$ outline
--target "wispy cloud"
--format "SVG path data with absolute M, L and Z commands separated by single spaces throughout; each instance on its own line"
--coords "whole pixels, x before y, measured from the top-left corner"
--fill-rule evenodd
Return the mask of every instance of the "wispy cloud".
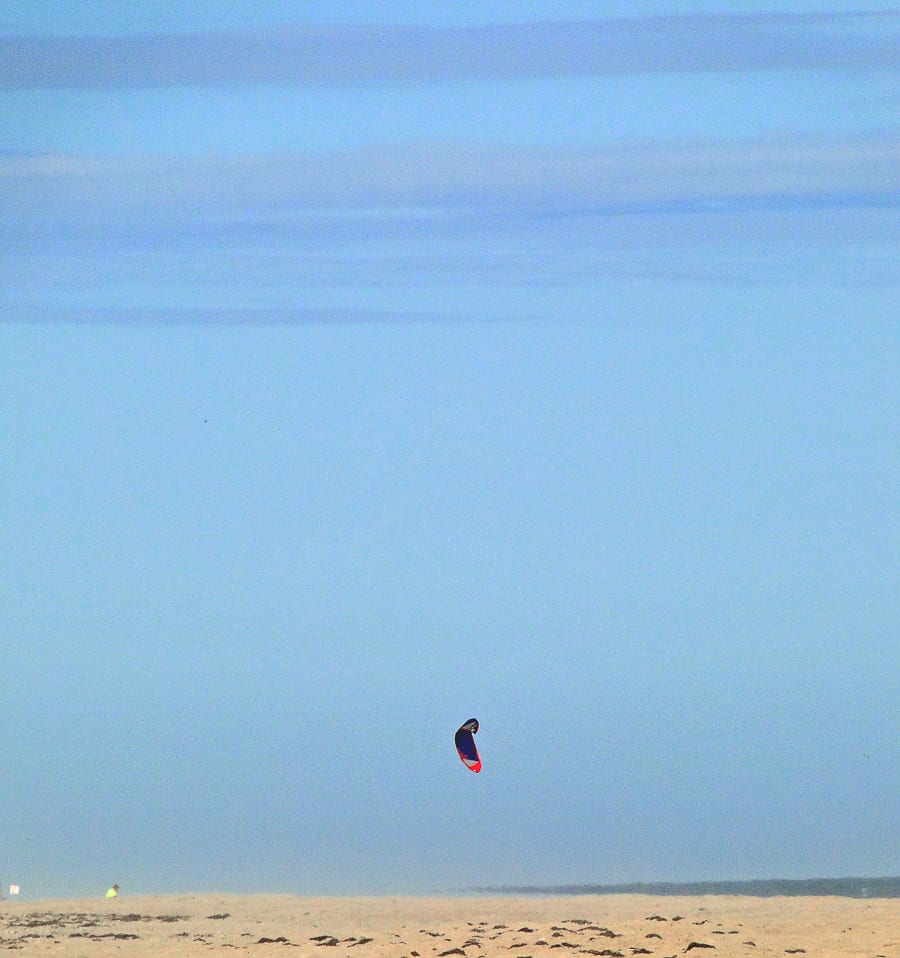
M 594 148 L 428 143 L 395 144 L 329 153 L 300 152 L 177 156 L 0 153 L 0 269 L 15 316 L 27 306 L 37 321 L 106 322 L 130 304 L 136 323 L 252 324 L 442 319 L 428 310 L 429 298 L 401 291 L 420 288 L 530 287 L 593 283 L 601 276 L 792 282 L 809 275 L 817 282 L 884 285 L 897 284 L 896 211 L 900 204 L 900 131 L 864 134 L 780 135 L 744 139 L 620 142 Z M 363 312 L 343 306 L 363 288 L 374 292 Z
M 232 308 L 176 307 L 167 308 L 121 307 L 41 307 L 30 306 L 26 309 L 18 308 L 6 310 L 0 308 L 0 320 L 37 325 L 53 324 L 84 325 L 122 325 L 124 321 L 131 326 L 165 327 L 205 325 L 224 327 L 230 326 L 341 325 L 350 323 L 447 322 L 458 318 L 450 314 L 393 310 L 375 310 L 363 308 L 256 308 L 250 307 Z
M 871 136 L 805 136 L 658 144 L 621 144 L 601 149 L 502 148 L 436 144 L 376 148 L 325 155 L 302 153 L 236 157 L 93 157 L 58 155 L 0 155 L 0 213 L 6 234 L 72 221 L 81 229 L 139 222 L 143 224 L 256 218 L 273 222 L 286 215 L 296 218 L 305 210 L 366 211 L 415 207 L 419 211 L 457 209 L 554 211 L 620 211 L 705 209 L 728 206 L 836 204 L 895 205 L 900 194 L 900 133 Z
M 7 319 L 27 312 L 38 322 L 114 322 L 126 305 L 140 324 L 264 324 L 444 319 L 427 308 L 434 290 L 520 289 L 594 283 L 600 278 L 655 278 L 729 282 L 822 283 L 887 287 L 899 283 L 895 221 L 900 201 L 900 134 L 865 137 L 784 137 L 744 141 L 621 145 L 599 150 L 543 150 L 437 146 L 399 147 L 326 155 L 297 154 L 215 158 L 105 157 L 17 155 L 0 156 L 0 278 L 7 291 Z M 468 315 L 475 308 L 441 294 L 438 308 Z M 344 308 L 365 289 L 366 309 Z
M 0 88 L 112 88 L 285 83 L 306 85 L 388 83 L 427 83 L 432 81 L 616 75 L 643 73 L 835 68 L 859 70 L 895 68 L 900 58 L 900 9 L 876 14 L 792 15 L 696 15 L 440 28 L 409 26 L 297 27 L 278 31 L 219 34 L 112 37 L 0 37 Z

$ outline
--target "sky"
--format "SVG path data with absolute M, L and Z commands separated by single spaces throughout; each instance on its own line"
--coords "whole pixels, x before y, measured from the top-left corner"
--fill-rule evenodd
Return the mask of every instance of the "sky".
M 898 392 L 900 377 L 900 8 L 881 3 L 626 2 L 151 2 L 18 0 L 0 10 L 0 692 L 3 714 L 0 888 L 17 882 L 26 898 L 186 891 L 382 894 L 453 892 L 483 886 L 900 875 Z M 475 776 L 457 760 L 452 733 L 474 715 L 484 770 Z

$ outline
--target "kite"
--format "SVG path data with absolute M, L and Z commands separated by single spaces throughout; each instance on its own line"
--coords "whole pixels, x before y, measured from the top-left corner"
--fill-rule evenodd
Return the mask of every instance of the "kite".
M 460 760 L 472 771 L 476 773 L 480 772 L 482 765 L 474 739 L 474 735 L 479 729 L 478 719 L 472 718 L 462 724 L 455 734 L 455 743 Z

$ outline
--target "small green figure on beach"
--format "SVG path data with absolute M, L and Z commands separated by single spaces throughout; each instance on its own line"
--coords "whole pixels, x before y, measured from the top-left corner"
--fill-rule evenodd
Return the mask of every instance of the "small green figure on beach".
M 106 891 L 105 897 L 106 899 L 117 897 L 119 889 L 119 884 L 115 884 Z

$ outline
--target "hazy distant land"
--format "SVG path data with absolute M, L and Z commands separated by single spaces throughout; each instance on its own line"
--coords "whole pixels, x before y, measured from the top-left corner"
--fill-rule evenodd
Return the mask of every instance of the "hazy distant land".
M 633 894 L 677 896 L 720 895 L 763 897 L 786 896 L 834 896 L 852 898 L 900 898 L 900 877 L 854 878 L 832 879 L 771 879 L 767 880 L 639 883 L 602 885 L 508 886 L 481 887 L 471 890 L 478 894 L 541 895 L 610 895 Z

